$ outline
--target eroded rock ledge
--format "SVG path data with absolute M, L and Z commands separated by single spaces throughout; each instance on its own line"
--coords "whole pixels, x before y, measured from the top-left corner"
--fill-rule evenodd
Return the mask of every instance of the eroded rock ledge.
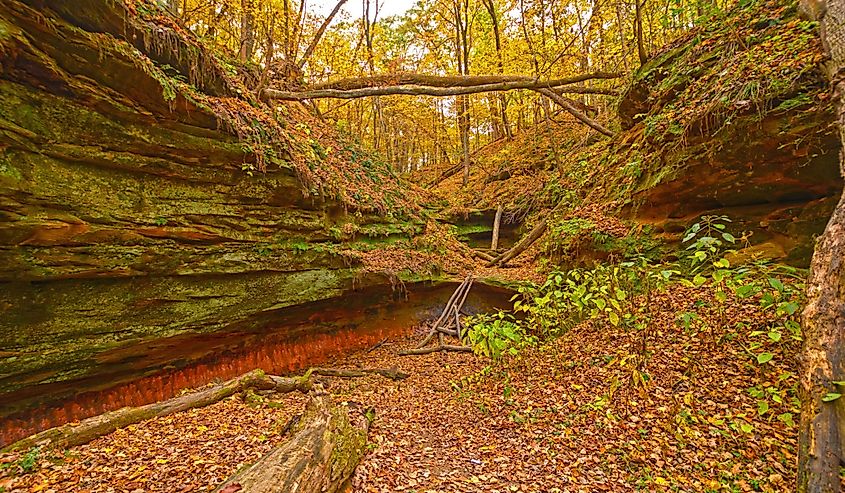
M 160 339 L 217 332 L 282 308 L 337 297 L 353 289 L 390 283 L 385 276 L 365 272 L 340 250 L 351 247 L 349 229 L 371 244 L 410 235 L 420 224 L 399 214 L 383 215 L 383 206 L 353 208 L 329 195 L 330 186 L 309 181 L 310 190 L 303 188 L 303 168 L 320 176 L 318 144 L 305 144 L 280 133 L 258 153 L 259 144 L 237 128 L 237 124 L 263 125 L 250 111 L 261 104 L 242 95 L 242 88 L 213 57 L 177 26 L 146 21 L 124 3 L 101 0 L 58 2 L 11 0 L 0 5 L 0 235 L 0 414 L 11 412 L 17 403 L 2 396 L 30 387 L 95 379 L 105 370 L 104 355 Z M 345 170 L 364 190 L 399 188 L 393 176 L 350 162 Z M 296 104 L 280 107 L 279 129 L 307 122 L 316 136 L 320 130 Z M 139 376 L 161 367 L 137 362 L 126 365 Z

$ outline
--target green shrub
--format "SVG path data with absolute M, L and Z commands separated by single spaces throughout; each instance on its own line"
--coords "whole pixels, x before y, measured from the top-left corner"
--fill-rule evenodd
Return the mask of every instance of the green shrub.
M 514 355 L 518 353 L 519 349 L 527 345 L 532 345 L 536 343 L 536 337 L 529 334 L 522 326 L 517 323 L 511 314 L 500 311 L 495 314 L 480 314 L 466 319 L 467 329 L 462 336 L 464 343 L 472 348 L 475 354 L 488 357 L 494 359 L 498 359 L 505 355 Z

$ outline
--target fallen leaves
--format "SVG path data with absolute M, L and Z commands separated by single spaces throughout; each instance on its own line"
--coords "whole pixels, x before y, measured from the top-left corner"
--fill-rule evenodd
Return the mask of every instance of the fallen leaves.
M 674 288 L 654 296 L 653 327 L 647 340 L 645 364 L 634 369 L 632 356 L 642 345 L 641 335 L 607 325 L 585 322 L 556 340 L 497 364 L 462 353 L 437 353 L 415 357 L 398 357 L 397 352 L 418 340 L 413 334 L 366 352 L 355 353 L 332 365 L 354 367 L 396 367 L 412 376 L 396 383 L 374 376 L 351 380 L 329 379 L 327 384 L 337 400 L 377 408 L 368 438 L 371 449 L 352 478 L 355 492 L 510 492 L 757 491 L 772 492 L 788 490 L 796 475 L 797 427 L 779 416 L 792 409 L 797 343 L 785 340 L 768 348 L 775 358 L 760 366 L 745 350 L 751 330 L 734 328 L 733 321 L 764 322 L 766 317 L 755 300 L 729 305 L 725 316 L 731 326 L 715 327 L 716 314 L 702 309 L 700 315 L 708 324 L 700 330 L 685 329 L 676 323 L 677 313 L 698 301 L 716 304 L 707 288 Z M 149 421 L 123 429 L 54 459 L 42 459 L 36 473 L 0 479 L 8 491 L 209 491 L 243 464 L 255 461 L 283 439 L 285 423 L 303 408 L 303 397 L 292 394 L 251 405 L 233 397 L 209 407 Z M 782 392 L 762 410 L 755 393 L 777 388 Z M 4 457 L 4 464 L 19 458 Z M 635 369 L 643 378 L 633 379 Z

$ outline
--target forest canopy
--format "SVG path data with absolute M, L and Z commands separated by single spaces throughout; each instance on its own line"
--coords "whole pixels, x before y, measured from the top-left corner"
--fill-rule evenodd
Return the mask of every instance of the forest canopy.
M 627 82 L 620 74 L 629 74 L 655 50 L 732 6 L 730 2 L 663 0 L 653 2 L 614 0 L 559 2 L 544 0 L 421 0 L 401 15 L 383 16 L 377 1 L 363 0 L 354 10 L 363 14 L 356 19 L 343 8 L 347 1 L 327 2 L 322 9 L 294 0 L 259 2 L 252 0 L 170 0 L 168 7 L 206 43 L 252 67 L 259 88 L 287 91 L 328 88 L 333 81 L 404 74 L 423 74 L 431 76 L 516 76 L 535 81 L 553 81 L 591 73 L 616 74 L 621 76 L 588 79 L 554 89 L 555 95 L 538 91 L 485 92 L 446 98 L 429 97 L 410 90 L 402 97 L 377 97 L 364 100 L 314 99 L 314 108 L 343 132 L 356 136 L 366 147 L 379 152 L 400 171 L 410 171 L 430 165 L 459 162 L 478 148 L 550 118 L 568 118 L 576 111 L 598 125 L 594 127 L 607 134 L 614 97 Z

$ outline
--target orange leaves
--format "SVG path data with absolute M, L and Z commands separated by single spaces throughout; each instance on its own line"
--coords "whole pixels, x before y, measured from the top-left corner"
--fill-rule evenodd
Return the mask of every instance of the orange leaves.
M 750 343 L 750 329 L 736 328 L 737 321 L 756 326 L 767 321 L 754 298 L 726 306 L 724 319 L 716 313 L 713 293 L 706 288 L 670 287 L 668 291 L 653 293 L 649 335 L 592 322 L 579 325 L 558 339 L 496 364 L 462 353 L 437 353 L 408 359 L 397 356 L 397 351 L 413 344 L 418 336 L 396 339 L 372 351 L 353 354 L 335 366 L 398 368 L 412 377 L 396 383 L 376 376 L 353 380 L 331 380 L 329 388 L 339 399 L 377 408 L 368 439 L 371 451 L 358 468 L 354 481 L 354 492 L 470 492 L 685 491 L 786 491 L 794 481 L 797 428 L 761 412 L 752 390 L 783 382 L 784 389 L 793 385 L 797 342 L 779 345 L 774 363 L 763 368 L 751 361 L 744 347 Z M 44 460 L 35 474 L 0 483 L 28 491 L 98 491 L 113 488 L 119 491 L 207 491 L 245 462 L 252 461 L 284 438 L 278 435 L 289 417 L 301 409 L 303 397 L 290 393 L 273 406 L 247 404 L 236 397 L 205 408 L 142 423 L 70 451 L 69 458 L 53 464 Z M 678 313 L 696 308 L 705 325 L 686 329 L 676 323 Z M 636 386 L 630 377 L 635 369 L 645 378 Z M 633 357 L 643 346 L 648 353 L 643 361 Z M 773 401 L 772 409 L 790 405 Z

